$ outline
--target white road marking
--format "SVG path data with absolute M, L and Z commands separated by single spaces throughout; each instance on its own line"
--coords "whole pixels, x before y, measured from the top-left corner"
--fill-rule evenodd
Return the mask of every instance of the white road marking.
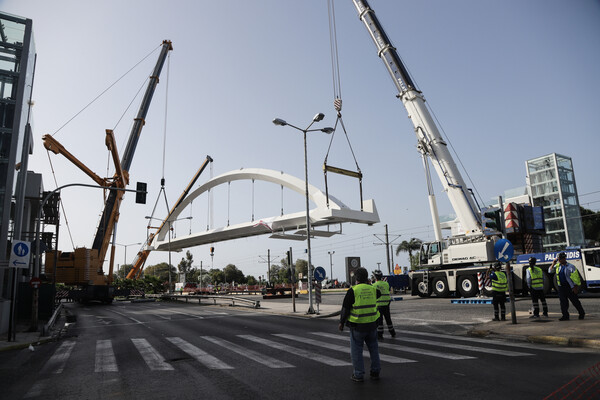
M 402 330 L 396 330 L 397 333 L 409 334 L 416 335 L 445 338 L 460 341 L 466 341 L 476 343 L 491 344 L 501 346 L 505 346 L 530 349 L 539 350 L 567 353 L 589 353 L 595 350 L 592 349 L 569 347 L 562 347 L 553 345 L 535 344 L 528 343 L 504 342 L 492 339 L 488 339 L 472 337 L 467 337 L 444 334 L 439 334 L 427 332 L 418 332 Z
M 274 341 L 250 335 L 238 335 L 238 337 L 245 339 L 271 347 L 279 350 L 284 351 L 321 363 L 332 366 L 344 366 L 351 365 L 351 363 L 315 353 Z
M 468 359 L 473 359 L 477 357 L 475 357 L 450 353 L 446 353 L 440 352 L 424 349 L 386 343 L 379 342 L 378 344 L 379 348 L 385 348 L 397 350 L 429 356 L 440 358 L 455 360 Z M 312 332 L 312 334 L 335 339 L 341 340 L 350 341 L 350 337 L 340 335 L 323 332 Z
M 449 347 L 453 349 L 458 349 L 476 352 L 500 355 L 512 357 L 519 356 L 531 356 L 534 354 L 517 352 L 501 349 L 488 348 L 452 343 L 447 343 L 429 340 L 419 339 L 400 336 L 396 335 L 395 341 L 402 341 L 406 342 L 430 345 L 441 347 Z M 406 331 L 401 331 L 397 330 L 396 333 L 417 334 L 423 334 L 419 333 Z M 431 334 L 431 336 L 441 336 L 436 334 Z M 455 337 L 449 336 L 448 339 L 452 339 Z M 488 342 L 488 344 L 495 344 L 492 342 Z
M 187 342 L 180 338 L 176 337 L 170 337 L 166 339 L 175 345 L 185 352 L 193 357 L 198 361 L 203 364 L 210 369 L 232 369 L 235 367 L 232 367 L 213 356 L 209 354 L 197 347 Z
M 274 336 L 297 341 L 308 344 L 318 347 L 322 347 L 331 350 L 343 352 L 349 355 L 350 351 L 349 346 L 331 345 L 333 344 L 324 343 L 320 341 L 308 338 L 301 337 L 293 335 L 283 334 L 274 334 Z M 406 363 L 417 362 L 414 360 L 380 354 L 380 360 L 385 361 L 391 363 Z M 369 352 L 365 349 L 363 353 L 364 356 L 369 356 Z
M 150 369 L 154 371 L 159 370 L 165 371 L 166 370 L 173 370 L 174 368 L 169 364 L 165 360 L 148 342 L 146 339 L 140 338 L 131 338 L 131 340 Z
M 44 371 L 51 370 L 52 373 L 58 374 L 62 372 L 71 353 L 76 343 L 75 341 L 65 341 L 55 352 L 52 357 L 48 360 L 43 369 Z
M 266 366 L 270 368 L 294 368 L 294 365 L 276 359 L 246 348 L 229 341 L 215 337 L 209 336 L 202 336 L 202 338 L 236 353 Z
M 113 349 L 111 340 L 97 340 L 96 345 L 95 372 L 118 372 L 118 367 L 116 361 L 115 355 Z

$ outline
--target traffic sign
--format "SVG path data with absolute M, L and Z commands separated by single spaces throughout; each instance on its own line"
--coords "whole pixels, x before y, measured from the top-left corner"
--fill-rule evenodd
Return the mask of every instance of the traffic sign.
M 30 242 L 22 241 L 15 241 L 12 246 L 12 249 L 9 262 L 9 267 L 20 268 L 28 268 L 30 259 Z
M 31 278 L 30 282 L 29 282 L 31 287 L 35 289 L 39 288 L 41 284 L 41 282 L 40 278 L 36 277 L 32 277 L 34 278 Z
M 505 262 L 509 262 L 512 257 L 514 253 L 514 248 L 512 244 L 509 240 L 505 239 L 501 239 L 496 242 L 494 246 L 494 250 L 495 256 L 498 261 Z
M 326 272 L 324 268 L 319 266 L 320 267 L 316 267 L 314 271 L 314 278 L 319 282 L 320 282 L 324 280 L 326 276 Z

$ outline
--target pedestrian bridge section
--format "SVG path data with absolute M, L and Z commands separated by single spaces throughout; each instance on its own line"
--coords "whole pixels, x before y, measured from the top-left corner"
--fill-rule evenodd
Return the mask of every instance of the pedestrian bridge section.
M 298 212 L 217 228 L 169 239 L 168 234 L 169 224 L 165 223 L 160 231 L 156 235 L 150 246 L 152 250 L 167 251 L 176 251 L 191 247 L 246 237 L 269 234 L 271 238 L 276 238 L 292 240 L 306 240 L 306 209 Z M 328 203 L 327 197 L 323 192 L 314 186 L 309 184 L 309 199 L 317 206 L 309 211 L 311 227 L 311 237 L 317 236 L 328 237 L 340 232 L 315 228 L 351 222 L 370 225 L 380 222 L 374 200 L 363 200 L 362 205 L 362 210 L 353 210 L 330 194 Z M 247 168 L 228 172 L 213 178 L 205 183 L 189 194 L 174 211 L 169 219 L 171 221 L 177 220 L 179 216 L 197 197 L 217 186 L 228 184 L 233 181 L 246 180 L 270 182 L 292 190 L 300 195 L 305 197 L 305 181 L 280 171 L 252 168 Z

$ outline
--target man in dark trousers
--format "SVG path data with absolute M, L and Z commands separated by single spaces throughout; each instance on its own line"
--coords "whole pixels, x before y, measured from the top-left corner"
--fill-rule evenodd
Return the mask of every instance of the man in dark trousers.
M 505 304 L 506 300 L 507 280 L 506 274 L 501 270 L 502 264 L 498 261 L 488 272 L 492 282 L 492 301 L 494 312 L 494 321 L 506 320 L 506 309 Z
M 559 290 L 558 290 L 562 315 L 559 321 L 565 321 L 570 319 L 569 309 L 569 299 L 578 312 L 580 321 L 584 319 L 585 313 L 577 294 L 578 294 L 581 284 L 581 278 L 575 266 L 567 262 L 567 253 L 561 252 L 548 269 L 548 273 L 556 273 Z
M 543 272 L 540 268 L 536 266 L 537 259 L 534 257 L 530 257 L 529 262 L 529 267 L 526 271 L 526 281 L 530 289 L 533 308 L 533 314 L 531 318 L 539 318 L 539 313 L 540 309 L 539 305 L 539 301 L 541 301 L 543 310 L 543 315 L 548 318 L 548 308 L 544 292 L 544 277 Z
M 351 379 L 356 382 L 363 382 L 365 371 L 363 355 L 363 345 L 366 344 L 369 351 L 371 361 L 370 370 L 370 377 L 375 380 L 379 379 L 381 369 L 377 338 L 377 321 L 379 317 L 379 313 L 377 309 L 377 298 L 380 297 L 380 292 L 374 287 L 368 284 L 368 271 L 364 268 L 360 267 L 355 272 L 356 284 L 348 290 L 344 299 L 340 317 L 339 330 L 343 331 L 344 325 L 348 326 L 350 330 L 351 346 L 351 356 L 353 367 L 353 372 Z
M 391 336 L 395 338 L 396 334 L 390 314 L 390 301 L 391 303 L 390 288 L 389 283 L 383 280 L 383 275 L 381 270 L 376 270 L 372 272 L 376 281 L 372 285 L 381 292 L 381 296 L 377 300 L 378 309 L 380 316 L 377 322 L 377 331 L 379 339 L 383 339 L 384 329 L 383 322 L 384 318 Z

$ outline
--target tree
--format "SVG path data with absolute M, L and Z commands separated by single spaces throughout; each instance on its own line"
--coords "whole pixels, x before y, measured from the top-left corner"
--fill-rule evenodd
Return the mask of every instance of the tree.
M 124 279 L 131 270 L 133 266 L 130 264 L 124 264 L 119 267 L 117 275 L 118 275 L 118 278 L 123 279 Z
M 178 265 L 178 269 L 180 274 L 184 276 L 184 280 L 188 279 L 187 278 L 187 275 L 192 272 L 193 257 L 192 253 L 188 250 L 186 254 L 185 258 L 182 258 Z
M 581 219 L 584 231 L 584 236 L 587 243 L 592 246 L 596 246 L 600 244 L 600 212 L 595 212 L 580 206 Z
M 417 265 L 418 265 L 418 257 L 413 257 L 413 251 L 417 251 L 421 249 L 422 240 L 415 238 L 411 238 L 409 242 L 405 240 L 398 245 L 396 251 L 397 256 L 402 252 L 408 252 L 409 260 L 411 265 L 411 269 Z M 416 258 L 416 263 L 415 261 Z
M 246 276 L 246 283 L 249 285 L 257 285 L 258 283 L 257 279 L 254 276 L 250 275 L 248 276 Z
M 234 282 L 239 283 L 244 283 L 246 282 L 245 277 L 242 271 L 238 269 L 235 265 L 231 264 L 228 264 L 223 270 L 223 271 L 225 278 L 225 282 L 230 283 Z
M 207 274 L 210 278 L 210 283 L 216 285 L 220 283 L 224 283 L 225 281 L 225 274 L 219 269 L 214 269 L 214 268 L 209 270 Z M 203 276 L 203 280 L 204 282 L 204 278 Z
M 158 278 L 161 282 L 165 282 L 169 281 L 169 268 L 172 275 L 176 273 L 175 269 L 171 264 L 170 269 L 167 263 L 163 262 L 163 263 L 158 264 L 147 267 L 144 271 L 144 276 L 153 276 Z

